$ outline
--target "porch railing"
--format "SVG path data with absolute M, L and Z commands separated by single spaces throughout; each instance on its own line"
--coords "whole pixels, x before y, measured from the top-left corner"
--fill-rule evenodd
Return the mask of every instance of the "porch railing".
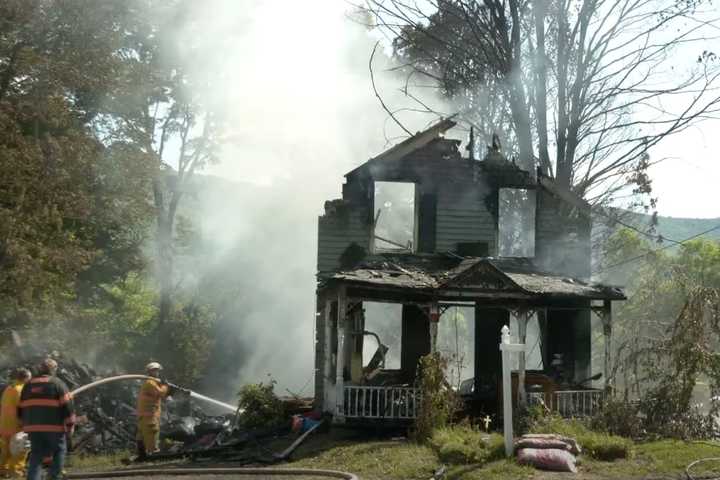
M 552 411 L 566 418 L 575 417 L 587 417 L 591 416 L 598 411 L 604 398 L 604 391 L 600 390 L 568 390 L 566 391 L 558 391 L 548 394 L 541 392 L 534 392 L 528 393 L 528 399 L 531 404 L 538 404 L 542 402 Z
M 420 405 L 420 389 L 409 387 L 356 386 L 344 386 L 343 410 L 344 416 L 348 418 L 404 419 L 415 419 Z

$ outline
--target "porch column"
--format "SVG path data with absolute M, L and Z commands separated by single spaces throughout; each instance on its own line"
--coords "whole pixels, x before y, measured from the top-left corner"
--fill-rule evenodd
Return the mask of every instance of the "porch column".
M 437 303 L 432 303 L 429 308 L 429 321 L 430 341 L 430 349 L 431 353 L 436 353 L 437 349 L 437 337 L 438 333 L 439 313 L 439 307 Z
M 344 369 L 347 327 L 346 323 L 347 305 L 347 300 L 345 287 L 341 286 L 338 290 L 337 327 L 337 333 L 338 337 L 337 346 L 336 371 L 336 403 L 335 414 L 338 419 L 342 419 L 344 411 Z
M 520 406 L 526 406 L 525 378 L 525 371 L 526 355 L 524 347 L 519 353 L 518 391 L 518 400 Z M 518 326 L 519 343 L 525 346 L 526 340 L 526 336 L 528 316 L 528 310 L 522 309 L 517 311 L 516 315 Z
M 604 343 L 604 388 L 607 393 L 611 387 L 610 375 L 611 373 L 611 351 L 612 329 L 612 317 L 611 300 L 605 300 L 603 304 L 602 310 L 600 315 L 603 327 Z
M 322 411 L 331 411 L 335 405 L 335 392 L 333 382 L 336 372 L 332 372 L 332 344 L 333 342 L 331 338 L 332 334 L 332 321 L 331 317 L 332 303 L 328 297 L 325 302 L 323 313 L 324 322 L 323 351 L 323 370 L 324 394 Z

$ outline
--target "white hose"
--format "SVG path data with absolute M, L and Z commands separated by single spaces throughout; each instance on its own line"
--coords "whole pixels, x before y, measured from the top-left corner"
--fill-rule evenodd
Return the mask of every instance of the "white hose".
M 154 378 L 146 375 L 132 374 L 125 374 L 127 375 L 122 375 L 110 377 L 95 381 L 91 383 L 81 386 L 74 390 L 69 393 L 74 396 L 87 390 L 103 384 L 112 382 L 120 380 L 141 379 L 151 379 Z
M 134 374 L 127 374 L 105 378 L 79 387 L 69 393 L 74 396 L 87 390 L 103 384 L 121 380 L 148 379 L 157 379 L 146 375 Z M 237 407 L 231 405 L 205 396 L 192 391 L 190 391 L 191 397 L 196 399 L 203 400 L 233 412 L 237 411 Z

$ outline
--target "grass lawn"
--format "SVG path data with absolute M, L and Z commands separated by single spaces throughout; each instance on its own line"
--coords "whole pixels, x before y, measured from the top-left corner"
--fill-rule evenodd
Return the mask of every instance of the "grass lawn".
M 512 460 L 496 460 L 483 464 L 467 464 L 447 465 L 445 479 L 450 480 L 501 480 L 517 479 L 546 480 L 571 478 L 579 480 L 634 479 L 648 478 L 659 479 L 671 479 L 684 478 L 685 467 L 694 460 L 710 457 L 720 457 L 720 443 L 664 440 L 635 445 L 633 458 L 609 462 L 590 459 L 586 456 L 580 456 L 579 474 L 544 472 L 518 465 Z M 354 472 L 363 480 L 427 480 L 443 465 L 433 448 L 403 440 L 383 440 L 359 438 L 353 432 L 336 431 L 329 434 L 321 434 L 311 437 L 294 453 L 292 461 L 278 466 L 291 467 L 322 468 Z M 73 457 L 68 466 L 68 471 L 93 470 L 106 470 L 123 467 L 120 459 L 128 456 L 128 452 L 111 456 Z M 693 474 L 706 475 L 713 473 L 720 474 L 720 462 L 710 462 L 693 470 Z M 159 467 L 164 464 L 142 464 L 143 467 Z M 213 466 L 205 462 L 193 466 Z
M 496 460 L 485 464 L 447 465 L 446 480 L 474 480 L 527 479 L 538 480 L 570 478 L 581 480 L 660 478 L 675 479 L 685 477 L 684 470 L 689 463 L 700 458 L 720 457 L 720 443 L 706 442 L 688 442 L 664 440 L 635 445 L 633 458 L 611 461 L 597 461 L 581 455 L 578 474 L 539 471 L 518 465 L 513 460 Z M 404 441 L 378 441 L 356 442 L 345 440 L 336 445 L 328 438 L 323 439 L 319 435 L 304 447 L 305 451 L 299 451 L 292 466 L 314 468 L 326 468 L 349 471 L 357 474 L 364 480 L 392 480 L 429 479 L 442 464 L 433 448 Z M 701 465 L 693 469 L 693 474 L 706 475 L 713 473 L 720 474 L 720 461 Z

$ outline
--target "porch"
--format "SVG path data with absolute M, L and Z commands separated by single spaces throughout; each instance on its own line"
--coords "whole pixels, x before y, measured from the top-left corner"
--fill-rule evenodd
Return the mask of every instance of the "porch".
M 424 355 L 438 350 L 438 332 L 449 309 L 465 309 L 475 331 L 464 336 L 473 344 L 472 389 L 462 395 L 475 414 L 496 414 L 503 394 L 500 384 L 499 332 L 502 326 L 509 324 L 521 343 L 526 343 L 529 324 L 540 348 L 534 354 L 542 369 L 536 372 L 527 370 L 525 353 L 519 354 L 512 394 L 516 403 L 539 402 L 565 416 L 587 416 L 597 409 L 609 384 L 611 321 L 611 301 L 625 298 L 619 290 L 540 272 L 526 259 L 457 258 L 440 255 L 382 255 L 381 259 L 331 276 L 323 281 L 318 290 L 316 369 L 316 404 L 340 423 L 368 421 L 402 423 L 416 419 L 422 394 L 416 381 L 418 360 Z M 590 355 L 590 315 L 594 312 L 601 319 L 606 343 L 601 388 L 592 389 L 587 384 L 592 378 Z M 390 349 L 371 327 L 374 304 L 393 305 L 396 312 L 385 324 L 395 324 L 400 342 Z M 545 376 L 539 388 L 535 375 Z M 367 346 L 377 346 L 372 356 Z

